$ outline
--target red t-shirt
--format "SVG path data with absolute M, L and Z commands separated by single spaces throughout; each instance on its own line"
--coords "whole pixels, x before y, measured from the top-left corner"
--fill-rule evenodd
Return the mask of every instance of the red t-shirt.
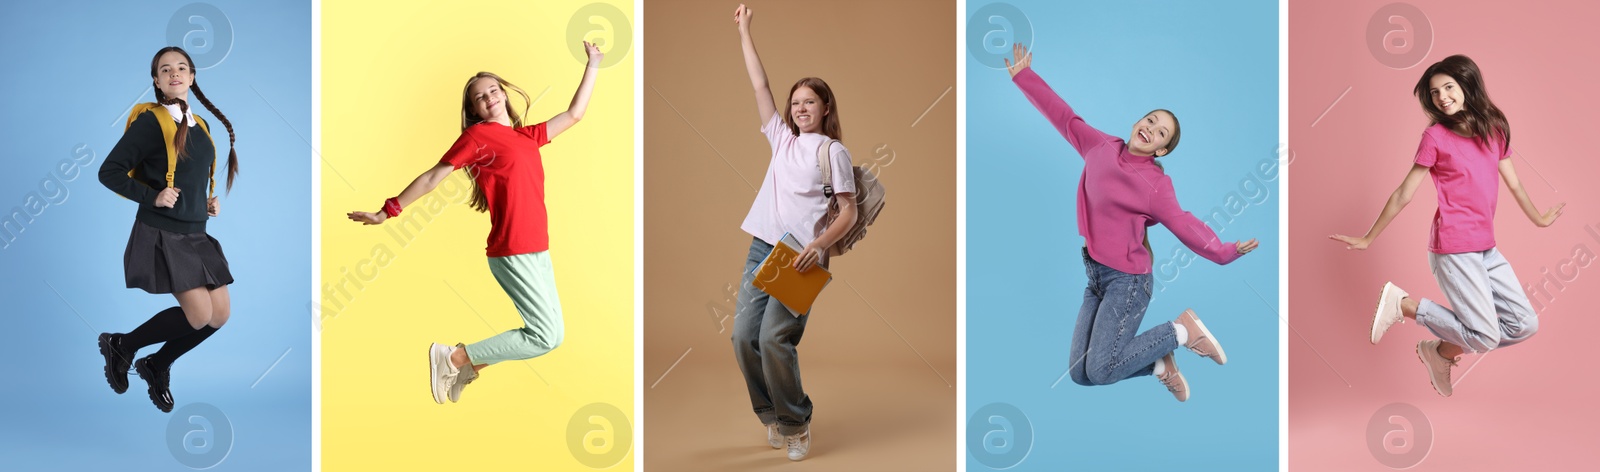
M 465 168 L 485 193 L 492 225 L 487 241 L 487 257 L 498 257 L 548 251 L 548 217 L 545 205 L 544 170 L 538 148 L 550 142 L 545 123 L 516 128 L 486 121 L 467 128 L 440 161 L 460 169 Z

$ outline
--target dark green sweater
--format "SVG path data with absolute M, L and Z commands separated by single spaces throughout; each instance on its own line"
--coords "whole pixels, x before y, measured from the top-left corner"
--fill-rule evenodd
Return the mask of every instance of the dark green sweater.
M 187 156 L 180 155 L 174 177 L 174 184 L 181 192 L 173 208 L 158 208 L 153 205 L 160 190 L 166 188 L 165 175 L 168 167 L 165 142 L 155 113 L 147 111 L 136 118 L 106 157 L 99 171 L 99 181 L 114 192 L 140 205 L 135 219 L 150 226 L 167 231 L 181 233 L 203 232 L 208 218 L 207 199 L 215 153 L 212 141 L 199 126 L 190 127 L 186 144 Z M 138 169 L 135 179 L 127 176 L 130 169 Z

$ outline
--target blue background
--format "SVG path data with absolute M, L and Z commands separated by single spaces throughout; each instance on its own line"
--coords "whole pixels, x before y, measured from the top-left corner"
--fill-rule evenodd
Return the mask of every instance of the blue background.
M 184 3 L 58 1 L 0 3 L 1 80 L 9 86 L 0 126 L 8 139 L 0 181 L 0 212 L 8 218 L 62 161 L 76 154 L 94 156 L 65 186 L 70 193 L 47 206 L 24 230 L 0 239 L 0 332 L 7 333 L 7 387 L 0 390 L 0 455 L 7 470 L 188 470 L 168 451 L 168 424 L 175 415 L 159 412 L 147 398 L 143 381 L 132 375 L 129 392 L 116 396 L 105 383 L 95 338 L 102 331 L 127 332 L 159 310 L 176 305 L 173 297 L 124 288 L 122 256 L 137 206 L 105 189 L 95 177 L 104 158 L 122 134 L 126 111 L 136 102 L 153 101 L 148 61 L 167 41 L 169 22 Z M 309 3 L 213 2 L 229 18 L 233 32 L 230 53 L 212 68 L 198 70 L 196 81 L 235 126 L 241 173 L 207 232 L 223 243 L 234 277 L 231 320 L 222 330 L 174 364 L 172 390 L 179 410 L 193 401 L 214 405 L 225 414 L 235 433 L 230 453 L 214 470 L 306 470 L 311 468 L 310 292 L 311 124 L 311 40 Z M 207 119 L 220 150 L 228 137 L 221 123 L 195 101 L 196 113 Z M 53 183 L 42 193 L 54 195 Z
M 1258 163 L 1275 160 L 1278 143 L 1278 24 L 1276 2 L 1010 2 L 1031 20 L 1035 70 L 1091 125 L 1126 140 L 1134 122 L 1156 107 L 1174 110 L 1184 133 L 1175 153 L 1159 160 L 1173 179 L 1180 204 L 1203 220 L 1212 222 L 1211 214 L 1251 175 L 1266 177 L 1271 198 L 1249 205 L 1218 232 L 1224 242 L 1258 237 L 1261 248 L 1225 267 L 1198 257 L 1177 271 L 1157 269 L 1155 293 L 1142 329 L 1173 319 L 1185 308 L 1194 308 L 1228 351 L 1229 363 L 1222 367 L 1181 349 L 1176 358 L 1193 391 L 1188 403 L 1179 403 L 1152 377 L 1138 377 L 1108 386 L 1082 387 L 1066 378 L 1069 343 L 1086 284 L 1074 209 L 1083 160 L 1023 96 L 1003 69 L 986 68 L 969 54 L 967 72 L 967 415 L 990 403 L 1010 403 L 1024 415 L 1034 434 L 1031 449 L 1016 470 L 1270 470 L 1277 468 L 1278 424 L 1278 172 L 1258 172 Z M 990 470 L 974 454 L 986 454 L 981 430 L 996 429 L 985 417 L 969 417 L 968 470 Z M 1159 225 L 1149 232 L 1158 265 L 1182 245 Z M 971 16 L 989 2 L 970 1 L 967 21 L 984 29 L 990 21 Z

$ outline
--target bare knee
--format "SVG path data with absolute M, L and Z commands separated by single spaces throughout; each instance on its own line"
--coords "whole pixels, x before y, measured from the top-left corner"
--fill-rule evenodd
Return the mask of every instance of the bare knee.
M 186 319 L 192 328 L 198 329 L 213 322 L 214 314 L 210 306 L 197 304 L 193 306 L 181 306 Z
M 231 303 L 227 286 L 225 285 L 208 292 L 208 298 L 210 302 L 211 312 L 211 318 L 208 324 L 215 329 L 221 328 L 227 321 L 231 312 Z
M 211 318 L 207 324 L 215 329 L 219 329 L 225 325 L 229 319 L 230 313 L 226 307 L 221 308 L 214 308 Z

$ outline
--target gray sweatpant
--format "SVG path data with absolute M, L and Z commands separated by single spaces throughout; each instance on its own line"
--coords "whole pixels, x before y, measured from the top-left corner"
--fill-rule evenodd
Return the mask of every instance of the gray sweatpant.
M 1441 339 L 1473 352 L 1481 353 L 1518 343 L 1532 336 L 1538 329 L 1538 319 L 1510 264 L 1495 247 L 1484 251 L 1452 254 L 1429 254 L 1430 267 L 1441 289 L 1454 310 L 1442 306 L 1430 300 L 1422 299 L 1416 312 L 1416 321 Z

